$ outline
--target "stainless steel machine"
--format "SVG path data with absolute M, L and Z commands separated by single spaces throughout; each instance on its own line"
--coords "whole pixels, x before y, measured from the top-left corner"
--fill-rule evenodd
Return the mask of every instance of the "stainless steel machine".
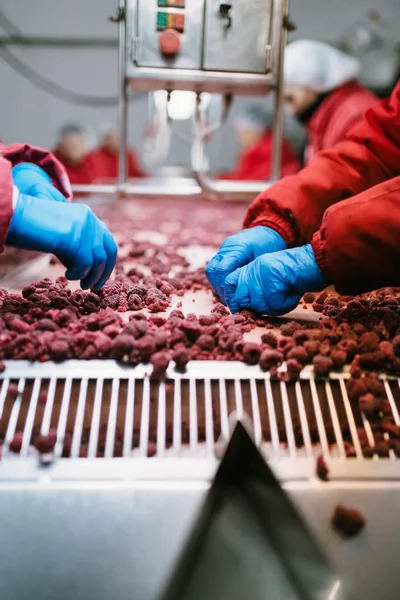
M 9 361 L 0 377 L 0 432 L 5 435 L 0 464 L 0 597 L 5 600 L 110 600 L 159 600 L 217 471 L 221 455 L 230 434 L 232 423 L 244 419 L 259 449 L 338 572 L 338 585 L 323 600 L 343 598 L 358 600 L 397 600 L 400 583 L 397 555 L 399 533 L 400 477 L 399 461 L 392 449 L 388 457 L 368 459 L 363 456 L 357 428 L 364 428 L 371 448 L 375 443 L 372 424 L 348 398 L 346 388 L 347 373 L 337 373 L 324 380 L 316 380 L 311 370 L 304 370 L 298 382 L 272 381 L 261 369 L 234 362 L 191 362 L 183 375 L 170 366 L 164 382 L 150 380 L 150 366 L 124 367 L 113 361 L 68 361 L 62 364 Z M 208 194 L 233 198 L 252 197 L 266 183 L 239 186 L 210 180 L 202 165 L 204 126 L 200 109 L 192 154 L 197 182 L 171 180 L 127 184 L 124 169 L 128 88 L 140 90 L 190 90 L 197 93 L 218 92 L 226 96 L 226 113 L 233 94 L 263 94 L 271 88 L 277 91 L 275 127 L 276 139 L 274 174 L 278 174 L 280 137 L 282 132 L 281 77 L 287 22 L 286 0 L 232 0 L 229 4 L 212 0 L 121 0 L 117 17 L 120 34 L 120 80 L 121 172 L 118 186 L 91 186 L 84 191 L 162 196 Z M 368 523 L 358 539 L 343 540 L 331 528 L 330 517 L 337 503 L 360 509 Z M 33 431 L 46 435 L 51 430 L 57 432 L 54 453 L 40 455 L 31 445 Z M 400 427 L 400 380 L 384 380 L 394 422 Z M 330 482 L 321 482 L 315 475 L 316 455 L 322 454 L 330 468 Z M 242 521 L 236 542 L 247 547 L 247 521 Z M 22 432 L 20 453 L 12 453 L 10 446 L 16 432 Z M 292 531 L 284 518 L 276 524 L 289 541 Z M 28 282 L 48 274 L 46 262 L 40 274 L 27 273 Z M 246 561 L 246 568 L 263 569 L 258 554 L 256 562 Z M 8 394 L 10 383 L 18 386 L 17 398 Z M 18 291 L 11 277 L 1 285 Z M 356 456 L 346 456 L 349 442 Z M 349 434 L 344 440 L 342 423 Z
M 120 140 L 119 177 L 117 186 L 77 186 L 74 191 L 119 192 L 137 196 L 190 195 L 206 194 L 209 198 L 219 198 L 245 200 L 251 199 L 268 186 L 268 182 L 215 182 L 210 178 L 203 159 L 205 137 L 223 124 L 228 115 L 234 95 L 261 96 L 272 90 L 276 93 L 274 117 L 274 148 L 271 180 L 278 180 L 280 172 L 283 119 L 282 87 L 283 57 L 288 25 L 287 0 L 233 0 L 226 2 L 215 0 L 121 0 L 115 19 L 119 26 L 119 67 L 120 95 L 119 118 Z M 190 186 L 177 180 L 167 182 L 154 179 L 138 183 L 128 183 L 126 179 L 126 157 L 128 114 L 128 96 L 130 88 L 137 91 L 184 90 L 195 92 L 198 96 L 195 132 L 192 148 L 192 165 L 194 178 Z M 225 107 L 220 123 L 210 125 L 203 122 L 200 106 L 200 94 L 206 92 L 223 95 Z
M 346 393 L 346 373 L 318 382 L 307 369 L 297 383 L 274 382 L 257 368 L 238 363 L 192 362 L 186 374 L 178 374 L 171 365 L 165 382 L 152 382 L 147 376 L 150 367 L 124 368 L 111 361 L 69 361 L 63 365 L 10 362 L 1 377 L 0 416 L 6 432 L 0 471 L 0 576 L 3 598 L 10 600 L 52 599 L 143 600 L 159 599 L 210 487 L 219 462 L 221 446 L 228 439 L 232 420 L 250 418 L 248 426 L 259 448 L 336 569 L 343 598 L 370 600 L 396 600 L 400 577 L 397 564 L 399 488 L 399 467 L 397 457 L 364 459 L 356 429 L 362 423 L 373 445 L 371 424 L 355 410 Z M 330 516 L 338 503 L 359 508 L 368 521 L 364 532 L 353 540 L 343 540 L 330 528 Z M 29 446 L 33 428 L 45 434 L 51 429 L 58 431 L 54 456 L 39 455 Z M 385 383 L 395 422 L 399 425 L 399 382 L 394 380 Z M 325 484 L 315 477 L 315 455 L 321 452 L 330 466 L 331 480 Z M 341 425 L 346 420 L 356 457 L 347 459 Z M 23 433 L 19 457 L 8 449 L 16 428 Z M 19 397 L 11 402 L 6 393 L 10 382 L 18 383 Z M 284 519 L 276 524 L 289 539 L 293 532 Z M 304 448 L 295 446 L 299 425 L 304 439 Z M 69 436 L 70 458 L 61 458 Z M 245 526 L 243 540 L 239 529 L 237 543 L 248 544 Z M 40 394 L 47 392 L 47 405 L 41 405 Z M 338 598 L 334 595 L 320 596 L 324 600 Z M 115 440 L 122 442 L 116 451 Z

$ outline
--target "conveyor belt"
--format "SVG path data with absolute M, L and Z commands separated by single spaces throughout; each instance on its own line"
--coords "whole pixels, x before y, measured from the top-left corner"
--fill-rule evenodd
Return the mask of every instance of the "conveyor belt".
M 93 459 L 100 463 L 105 459 L 136 457 L 148 461 L 147 457 L 198 459 L 214 464 L 222 442 L 228 438 L 231 418 L 248 418 L 255 441 L 286 478 L 313 475 L 315 456 L 323 453 L 337 477 L 398 477 L 398 463 L 392 450 L 388 458 L 365 459 L 362 452 L 357 428 L 363 428 L 372 448 L 374 440 L 370 422 L 348 398 L 345 385 L 348 373 L 333 374 L 329 380 L 315 380 L 311 369 L 305 369 L 297 383 L 273 381 L 257 367 L 250 367 L 241 363 L 213 362 L 191 362 L 183 375 L 170 367 L 165 381 L 150 380 L 151 367 L 143 365 L 133 368 L 123 367 L 112 361 L 70 361 L 60 364 L 48 363 L 33 365 L 18 361 L 8 363 L 6 371 L 1 375 L 0 402 L 0 432 L 4 437 L 2 468 L 9 460 L 14 466 L 18 460 L 37 455 L 31 446 L 33 435 L 39 433 L 46 435 L 50 429 L 57 431 L 57 442 L 52 460 L 65 456 L 75 460 Z M 400 382 L 394 379 L 385 382 L 394 420 L 399 426 Z M 8 447 L 16 431 L 23 432 L 22 448 L 17 456 Z M 19 394 L 15 400 L 6 393 L 10 383 L 18 384 Z M 355 452 L 355 458 L 346 458 L 346 444 L 351 444 Z M 44 405 L 38 400 L 44 392 L 48 398 Z

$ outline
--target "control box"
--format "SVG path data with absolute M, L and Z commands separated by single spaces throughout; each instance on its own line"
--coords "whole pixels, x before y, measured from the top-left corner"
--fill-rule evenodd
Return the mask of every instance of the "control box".
M 287 10 L 287 0 L 232 0 L 226 3 L 215 0 L 127 0 L 126 23 L 127 61 L 126 74 L 133 88 L 140 91 L 157 89 L 203 91 L 252 95 L 265 93 L 277 83 L 282 36 L 284 32 L 284 20 Z

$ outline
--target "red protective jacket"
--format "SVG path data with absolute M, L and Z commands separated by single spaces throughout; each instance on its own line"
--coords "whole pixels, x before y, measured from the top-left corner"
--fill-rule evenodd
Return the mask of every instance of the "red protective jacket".
M 289 177 L 262 193 L 249 208 L 244 223 L 245 228 L 261 225 L 269 226 L 281 234 L 289 246 L 297 246 L 311 241 L 319 265 L 327 280 L 334 283 L 339 292 L 345 294 L 356 294 L 386 286 L 400 286 L 400 80 L 390 98 L 378 103 L 366 113 L 361 123 L 351 130 L 346 140 L 329 150 L 319 153 L 310 164 L 296 175 Z
M 118 175 L 118 154 L 112 153 L 103 148 L 100 148 L 90 153 L 87 158 L 88 168 L 94 175 L 94 181 L 100 181 L 112 179 L 115 180 Z M 127 150 L 127 176 L 130 177 L 142 178 L 146 176 L 145 172 L 140 167 L 134 152 L 131 150 Z
M 273 137 L 271 132 L 267 132 L 259 144 L 252 148 L 243 152 L 239 157 L 236 167 L 233 171 L 219 176 L 219 179 L 251 181 L 264 181 L 270 179 L 272 164 L 272 157 Z M 287 140 L 283 140 L 282 147 L 281 176 L 291 175 L 295 173 L 299 170 L 300 166 L 292 147 Z
M 82 185 L 91 184 L 95 178 L 95 174 L 92 166 L 86 156 L 80 164 L 70 164 L 64 156 L 56 147 L 53 151 L 54 156 L 62 163 L 67 173 L 71 185 Z
M 330 148 L 339 142 L 343 141 L 351 128 L 361 121 L 366 110 L 378 102 L 378 98 L 366 89 L 362 87 L 355 81 L 350 81 L 336 89 L 325 98 L 313 115 L 307 126 L 308 139 L 308 143 L 305 150 L 305 164 L 307 165 L 316 153 Z
M 13 208 L 12 204 L 13 194 L 12 167 L 22 162 L 30 162 L 36 164 L 45 170 L 51 177 L 54 185 L 61 191 L 68 200 L 72 200 L 72 192 L 67 174 L 61 163 L 48 151 L 35 147 L 24 144 L 14 144 L 6 146 L 0 142 L 0 251 L 2 251 L 13 212 Z

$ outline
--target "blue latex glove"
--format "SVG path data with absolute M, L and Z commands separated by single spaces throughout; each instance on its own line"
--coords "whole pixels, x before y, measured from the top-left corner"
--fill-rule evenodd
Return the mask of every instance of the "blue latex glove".
M 246 265 L 263 254 L 275 252 L 286 249 L 287 245 L 281 236 L 273 230 L 264 226 L 259 226 L 241 231 L 237 234 L 229 237 L 225 240 L 217 254 L 212 258 L 206 268 L 206 273 L 211 285 L 220 298 L 225 305 L 227 301 L 225 291 L 225 283 L 226 277 L 237 269 Z
M 111 234 L 105 226 L 86 205 L 55 202 L 25 195 L 19 194 L 5 244 L 16 247 L 50 253 L 57 256 L 67 269 L 66 277 L 71 280 L 81 280 L 82 289 L 93 287 L 100 289 L 109 278 L 116 262 L 117 252 L 117 246 Z
M 230 309 L 234 313 L 242 309 L 250 309 L 258 313 L 273 315 L 280 315 L 288 313 L 296 307 L 304 293 L 308 291 L 316 292 L 325 288 L 327 284 L 316 262 L 312 247 L 308 245 L 271 254 L 266 254 L 254 260 L 251 264 L 239 269 L 226 278 L 226 292 Z
M 63 194 L 53 185 L 50 177 L 43 169 L 36 165 L 31 163 L 21 163 L 12 168 L 12 173 L 14 184 L 22 194 L 26 194 L 38 198 L 53 200 L 60 202 L 67 202 L 67 201 Z

